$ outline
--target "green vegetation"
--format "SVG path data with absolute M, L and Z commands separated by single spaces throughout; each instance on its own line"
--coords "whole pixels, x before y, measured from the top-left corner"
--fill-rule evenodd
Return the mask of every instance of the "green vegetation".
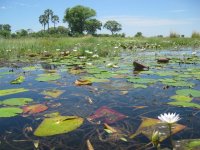
M 26 59 L 30 59 L 30 57 L 34 57 L 34 59 L 44 57 L 48 55 L 55 58 L 62 58 L 65 52 L 70 52 L 73 56 L 74 52 L 73 50 L 77 50 L 76 56 L 93 56 L 90 54 L 88 54 L 86 50 L 90 51 L 91 53 L 96 54 L 101 57 L 108 56 L 106 57 L 113 56 L 118 56 L 119 52 L 127 50 L 132 51 L 143 49 L 151 49 L 155 50 L 166 49 L 177 49 L 185 47 L 189 47 L 198 48 L 200 45 L 200 39 L 182 38 L 133 38 L 111 37 L 96 37 L 87 36 L 83 37 L 78 37 L 74 38 L 70 37 L 66 38 L 56 38 L 52 37 L 46 38 L 31 38 L 9 39 L 0 39 L 0 58 L 3 60 L 14 59 L 18 59 L 21 61 L 25 61 Z

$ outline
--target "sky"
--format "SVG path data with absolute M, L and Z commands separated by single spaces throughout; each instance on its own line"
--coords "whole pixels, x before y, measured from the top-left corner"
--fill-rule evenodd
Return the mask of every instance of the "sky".
M 55 15 L 59 15 L 60 21 L 57 25 L 61 25 L 67 27 L 67 23 L 63 23 L 63 17 L 66 9 L 73 7 L 77 5 L 81 5 L 89 7 L 95 10 L 97 14 L 96 18 L 103 23 L 109 20 L 115 20 L 121 24 L 122 24 L 122 31 L 119 33 L 124 33 L 128 36 L 134 36 L 138 32 L 142 32 L 144 36 L 152 36 L 161 35 L 168 36 L 170 32 L 175 32 L 182 35 L 190 36 L 193 31 L 200 32 L 200 0 L 0 0 L 0 24 L 10 24 L 12 28 L 12 32 L 22 29 L 31 29 L 34 31 L 38 31 L 42 29 L 42 26 L 39 22 L 39 16 L 43 14 L 45 9 L 52 9 Z M 98 33 L 111 33 L 107 30 L 103 29 Z

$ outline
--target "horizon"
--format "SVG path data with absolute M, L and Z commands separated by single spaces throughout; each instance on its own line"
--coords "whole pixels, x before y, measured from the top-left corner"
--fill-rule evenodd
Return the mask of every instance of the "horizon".
M 177 34 L 184 35 L 189 38 L 191 35 L 193 31 L 200 32 L 200 11 L 198 7 L 200 3 L 200 1 L 196 0 L 171 0 L 167 1 L 161 0 L 153 0 L 150 2 L 143 0 L 126 0 L 122 1 L 116 0 L 104 1 L 83 0 L 77 0 L 69 1 L 61 0 L 58 2 L 51 0 L 45 0 L 41 1 L 37 0 L 0 0 L 0 14 L 1 12 L 0 20 L 1 20 L 0 24 L 10 24 L 11 26 L 12 32 L 22 29 L 31 29 L 35 32 L 43 29 L 42 25 L 38 21 L 39 16 L 43 14 L 44 10 L 48 9 L 52 9 L 55 15 L 59 15 L 60 22 L 55 26 L 63 26 L 67 27 L 67 23 L 63 23 L 63 20 L 65 9 L 73 7 L 77 5 L 82 5 L 93 9 L 97 12 L 96 18 L 104 24 L 107 20 L 115 20 L 121 24 L 122 24 L 122 31 L 118 33 L 124 33 L 128 36 L 134 36 L 138 32 L 142 32 L 144 36 L 156 36 L 158 35 L 169 36 L 170 32 L 176 32 Z M 111 34 L 109 31 L 102 28 L 102 29 L 99 33 Z M 50 27 L 54 26 L 51 22 Z

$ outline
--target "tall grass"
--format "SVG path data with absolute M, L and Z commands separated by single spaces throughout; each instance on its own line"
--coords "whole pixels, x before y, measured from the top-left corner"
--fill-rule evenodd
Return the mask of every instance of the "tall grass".
M 194 31 L 191 36 L 191 38 L 200 38 L 200 33 L 195 31 Z
M 84 51 L 87 50 L 94 52 L 92 53 L 104 57 L 108 57 L 112 55 L 117 55 L 121 51 L 125 50 L 148 49 L 155 49 L 153 50 L 159 49 L 187 47 L 200 47 L 200 39 L 184 38 L 160 38 L 156 37 L 148 38 L 132 38 L 110 37 L 89 37 L 77 37 L 76 38 L 70 37 L 55 38 L 51 37 L 47 38 L 31 38 L 9 39 L 0 39 L 0 59 L 21 58 L 28 55 L 32 53 L 40 55 L 45 52 L 50 53 L 54 55 L 62 51 L 72 51 L 75 49 L 82 51 L 81 54 L 84 54 Z

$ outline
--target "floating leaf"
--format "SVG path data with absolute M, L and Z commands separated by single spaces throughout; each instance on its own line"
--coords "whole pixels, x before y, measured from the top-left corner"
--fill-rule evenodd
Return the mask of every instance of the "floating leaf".
M 182 81 L 168 82 L 164 81 L 166 82 L 161 82 L 164 84 L 170 86 L 174 86 L 187 87 L 192 87 L 196 84 L 193 83 Z
M 38 78 L 34 79 L 41 82 L 49 81 L 52 81 L 60 79 L 62 77 L 58 74 L 54 73 L 49 73 L 51 74 L 40 74 Z
M 83 77 L 83 79 L 88 80 L 90 80 L 92 82 L 110 82 L 110 80 L 108 79 L 102 79 L 101 77 L 101 79 L 93 77 Z
M 167 104 L 175 106 L 188 107 L 196 108 L 200 109 L 200 105 L 195 103 L 188 102 L 184 102 L 179 101 L 175 102 L 170 102 Z
M 64 91 L 60 90 L 46 90 L 41 93 L 41 94 L 49 96 L 53 98 L 56 98 L 60 96 Z
M 175 144 L 176 150 L 199 150 L 200 148 L 200 139 L 183 139 L 185 140 L 181 140 L 175 141 L 174 146 Z
M 187 96 L 181 95 L 173 95 L 175 96 L 171 96 L 170 99 L 173 99 L 177 101 L 181 101 L 188 102 L 192 101 L 192 98 Z
M 32 105 L 23 107 L 23 113 L 28 114 L 33 114 L 37 113 L 42 112 L 48 109 L 49 108 L 45 105 L 41 104 L 35 104 L 37 105 Z
M 159 131 L 161 133 L 160 136 L 160 140 L 161 142 L 170 136 L 169 128 L 167 124 L 163 123 L 160 122 L 160 120 L 152 118 L 142 118 L 142 122 L 136 132 L 136 133 L 133 134 L 129 137 L 132 138 L 133 138 L 141 133 L 145 135 L 150 141 L 152 136 L 153 131 Z M 185 127 L 184 125 L 178 124 L 173 124 L 172 127 L 172 135 L 175 134 L 180 131 L 184 129 Z
M 89 80 L 83 79 L 79 79 L 75 81 L 75 84 L 79 86 L 84 85 L 91 85 L 93 83 Z
M 34 100 L 30 98 L 11 98 L 9 99 L 3 100 L 2 103 L 3 105 L 16 106 L 21 106 L 25 105 L 30 102 Z
M 134 84 L 133 87 L 136 88 L 146 88 L 149 87 L 143 84 Z
M 20 88 L 14 88 L 16 89 L 12 89 L 0 90 L 0 96 L 3 96 L 12 94 L 16 94 L 17 93 L 29 91 L 28 89 Z
M 95 113 L 87 118 L 90 121 L 95 121 L 96 119 L 100 119 L 104 122 L 110 124 L 115 122 L 119 120 L 121 120 L 127 117 L 127 116 L 124 115 L 120 113 L 105 106 L 103 106 L 97 110 L 96 111 Z
M 25 78 L 24 76 L 20 76 L 14 80 L 9 83 L 14 84 L 19 84 L 23 82 L 24 82 Z
M 45 118 L 35 131 L 34 134 L 36 136 L 50 136 L 65 133 L 67 133 L 76 129 L 81 126 L 84 120 L 83 118 L 76 116 L 60 116 L 56 117 L 50 118 Z
M 153 84 L 157 81 L 155 79 L 141 78 L 129 78 L 128 81 L 134 83 L 143 84 L 147 83 L 145 84 Z
M 59 112 L 56 112 L 52 113 L 43 115 L 46 117 L 49 118 L 60 116 L 60 113 Z
M 3 107 L 5 108 L 0 108 L 0 117 L 11 117 L 16 116 L 21 113 L 23 112 L 23 110 L 19 108 L 15 107 Z
M 29 66 L 27 67 L 26 67 L 21 68 L 25 71 L 33 71 L 37 69 L 35 66 Z
M 199 90 L 187 89 L 181 89 L 183 90 L 178 90 L 177 89 L 176 94 L 180 95 L 189 96 L 196 97 L 200 97 L 200 91 Z

